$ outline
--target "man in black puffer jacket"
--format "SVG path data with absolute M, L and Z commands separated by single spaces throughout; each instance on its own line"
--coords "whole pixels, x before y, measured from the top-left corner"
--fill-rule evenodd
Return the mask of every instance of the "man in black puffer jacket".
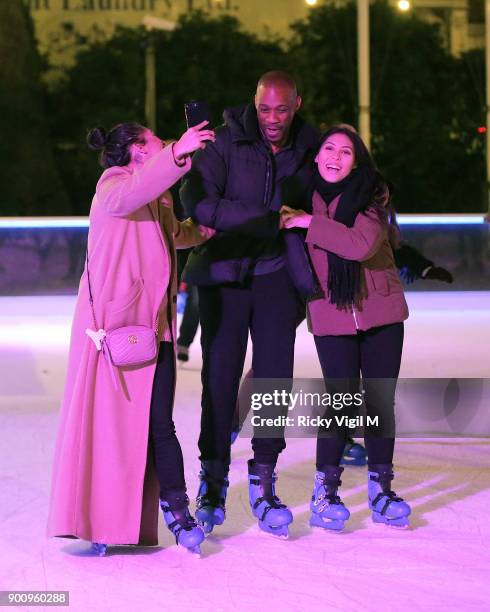
M 186 213 L 198 223 L 216 229 L 216 236 L 193 251 L 189 258 L 184 275 L 186 282 L 198 286 L 203 356 L 202 382 L 203 386 L 201 429 L 199 445 L 202 468 L 196 515 L 208 532 L 223 522 L 233 416 L 246 353 L 249 329 L 253 346 L 253 370 L 256 378 L 274 378 L 291 379 L 293 375 L 294 345 L 298 308 L 298 290 L 306 295 L 314 289 L 302 242 L 294 242 L 294 233 L 280 232 L 280 209 L 285 200 L 285 185 L 288 191 L 287 202 L 294 200 L 293 192 L 305 193 L 311 174 L 311 161 L 318 143 L 318 133 L 296 115 L 301 103 L 294 81 L 287 73 L 267 72 L 259 81 L 254 103 L 224 112 L 225 124 L 216 130 L 216 141 L 194 155 L 191 172 L 184 179 L 180 194 Z M 261 528 L 275 535 L 285 536 L 293 516 L 274 494 L 274 469 L 279 454 L 285 447 L 284 435 L 275 437 L 253 437 L 254 459 L 249 461 L 250 503 Z

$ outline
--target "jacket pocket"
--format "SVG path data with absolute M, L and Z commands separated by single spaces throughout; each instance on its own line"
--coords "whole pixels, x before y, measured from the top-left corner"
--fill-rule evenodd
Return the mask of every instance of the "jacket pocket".
M 398 272 L 394 268 L 386 269 L 386 275 L 388 283 L 389 291 L 390 294 L 395 293 L 403 293 L 403 287 L 399 277 Z
M 110 301 L 106 305 L 106 310 L 112 314 L 121 312 L 132 306 L 140 296 L 144 287 L 144 282 L 141 277 L 134 282 L 126 292 Z
M 393 293 L 403 293 L 403 289 L 397 273 L 395 269 L 388 268 L 383 270 L 370 270 L 368 273 L 370 274 L 375 292 L 381 295 L 389 295 Z
M 381 295 L 389 295 L 390 291 L 389 286 L 387 275 L 385 270 L 370 270 L 369 272 L 371 276 L 373 286 L 375 292 Z

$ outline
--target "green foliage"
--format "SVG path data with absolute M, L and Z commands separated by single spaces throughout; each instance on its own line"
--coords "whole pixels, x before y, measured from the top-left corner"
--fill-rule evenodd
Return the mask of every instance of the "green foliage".
M 272 67 L 286 67 L 285 55 L 277 41 L 263 41 L 242 30 L 237 19 L 225 16 L 213 20 L 198 11 L 181 18 L 174 33 L 154 32 L 157 64 L 157 132 L 164 138 L 177 138 L 185 129 L 184 102 L 194 99 L 204 99 L 209 103 L 214 125 L 220 123 L 223 109 L 252 99 L 258 75 Z M 97 125 L 108 128 L 122 121 L 137 121 L 144 124 L 145 66 L 145 49 L 148 38 L 144 29 L 126 29 L 120 28 L 110 40 L 94 44 L 90 49 L 81 51 L 73 68 L 68 71 L 64 80 L 51 94 L 51 110 L 52 128 L 58 143 L 58 159 L 77 213 L 87 214 L 97 178 L 101 170 L 97 163 L 96 155 L 85 146 L 85 139 L 88 129 Z
M 21 215 L 70 214 L 69 205 L 53 155 L 46 117 L 44 93 L 40 78 L 40 60 L 37 53 L 27 10 L 20 0 L 0 3 L 0 109 L 0 181 L 2 188 L 0 215 Z
M 145 35 L 142 30 L 119 28 L 113 37 L 106 41 L 98 42 L 88 49 L 80 51 L 75 65 L 67 71 L 65 77 L 49 95 L 51 128 L 57 147 L 57 159 L 73 204 L 75 214 L 87 215 L 97 179 L 101 172 L 95 152 L 89 150 L 86 144 L 86 136 L 90 128 L 100 125 L 108 128 L 122 121 L 136 121 L 144 123 L 144 53 Z
M 371 64 L 371 106 L 372 152 L 381 170 L 396 186 L 395 204 L 400 212 L 450 212 L 483 210 L 484 157 L 481 138 L 476 134 L 476 126 L 481 116 L 481 103 L 473 94 L 483 82 L 483 74 L 475 66 L 475 57 L 454 58 L 445 50 L 437 26 L 394 10 L 381 0 L 371 6 L 370 16 Z M 305 113 L 312 122 L 323 126 L 338 122 L 347 122 L 357 126 L 357 53 L 356 8 L 352 2 L 341 9 L 325 5 L 310 13 L 308 20 L 295 24 L 290 53 L 295 74 L 302 75 Z M 472 63 L 474 78 L 470 78 L 468 62 Z
M 212 20 L 199 11 L 182 16 L 177 29 L 172 34 L 160 35 L 157 42 L 158 74 L 157 89 L 160 93 L 158 103 L 158 127 L 162 135 L 178 136 L 185 128 L 183 106 L 186 101 L 198 99 L 206 100 L 210 107 L 212 125 L 222 123 L 222 113 L 225 108 L 252 101 L 258 77 L 269 69 L 287 69 L 287 59 L 277 40 L 264 41 L 241 29 L 239 21 L 229 15 Z
M 437 26 L 392 9 L 381 0 L 371 6 L 371 54 L 372 150 L 380 169 L 397 186 L 395 202 L 401 212 L 462 212 L 484 210 L 484 138 L 476 133 L 477 125 L 484 124 L 483 53 L 477 50 L 455 59 L 445 49 Z M 339 8 L 325 4 L 311 11 L 307 19 L 293 25 L 293 37 L 286 47 L 278 40 L 262 40 L 241 29 L 238 21 L 228 16 L 213 19 L 199 12 L 189 13 L 180 19 L 174 32 L 154 32 L 157 63 L 157 131 L 164 138 L 179 136 L 185 128 L 183 104 L 190 99 L 204 99 L 210 104 L 213 125 L 220 123 L 223 109 L 252 100 L 257 78 L 268 69 L 287 69 L 297 78 L 304 101 L 301 114 L 319 127 L 338 122 L 357 124 L 357 52 L 356 7 L 351 3 Z M 87 130 L 96 125 L 111 126 L 121 121 L 144 121 L 145 69 L 144 60 L 148 34 L 142 29 L 119 29 L 110 40 L 95 43 L 79 53 L 76 64 L 51 94 L 49 118 L 57 146 L 58 162 L 76 213 L 86 215 L 100 169 L 95 154 L 86 148 L 85 139 Z

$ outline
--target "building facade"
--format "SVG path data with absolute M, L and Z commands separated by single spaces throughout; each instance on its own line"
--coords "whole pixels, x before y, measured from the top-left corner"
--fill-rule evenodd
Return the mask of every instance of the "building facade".
M 118 25 L 134 27 L 142 24 L 145 17 L 149 16 L 175 22 L 180 15 L 199 8 L 211 15 L 229 14 L 237 17 L 246 29 L 260 36 L 272 34 L 287 38 L 290 32 L 289 25 L 296 20 L 304 19 L 315 6 L 327 1 L 341 3 L 346 0 L 46 0 L 25 0 L 33 18 L 40 51 L 49 55 L 51 62 L 61 68 L 73 61 L 75 50 L 85 43 L 110 36 Z M 411 0 L 411 9 L 425 20 L 440 23 L 448 48 L 456 56 L 468 50 L 484 46 L 484 15 L 483 0 Z M 396 7 L 399 0 L 390 0 Z

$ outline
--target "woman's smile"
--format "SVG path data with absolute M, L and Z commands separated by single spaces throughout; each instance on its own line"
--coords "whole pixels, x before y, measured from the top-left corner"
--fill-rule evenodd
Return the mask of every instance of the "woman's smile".
M 319 171 L 324 180 L 328 182 L 338 182 L 348 176 L 353 168 L 355 162 L 353 145 L 351 140 L 343 133 L 335 133 L 330 136 L 323 145 L 318 154 L 316 160 Z

